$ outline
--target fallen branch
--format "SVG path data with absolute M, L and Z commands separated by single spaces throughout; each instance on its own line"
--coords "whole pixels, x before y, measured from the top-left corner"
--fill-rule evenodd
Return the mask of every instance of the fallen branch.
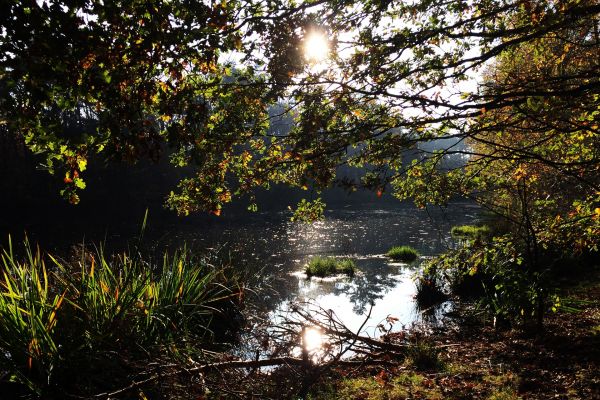
M 339 321 L 334 319 L 332 315 L 323 310 L 317 313 L 327 318 L 325 323 L 304 310 L 296 309 L 295 313 L 301 316 L 304 320 L 309 322 L 311 325 L 318 326 L 324 333 L 332 336 L 350 340 L 355 344 L 356 342 L 360 342 L 370 346 L 389 351 L 402 354 L 406 351 L 407 345 L 394 344 L 375 339 L 367 336 L 359 335 L 359 332 L 355 333 Z M 305 325 L 305 322 L 295 322 L 289 321 L 288 324 L 293 323 L 300 325 Z M 336 327 L 334 328 L 330 327 L 326 322 L 333 323 Z
M 143 380 L 133 382 L 129 385 L 120 389 L 110 392 L 101 393 L 94 396 L 94 398 L 101 399 L 109 399 L 145 385 L 154 381 L 183 374 L 187 374 L 210 371 L 210 370 L 239 369 L 269 367 L 273 367 L 285 365 L 291 365 L 309 367 L 313 365 L 300 358 L 288 357 L 277 357 L 279 358 L 256 360 L 236 360 L 216 362 L 189 368 L 182 369 L 162 374 L 155 374 Z M 329 364 L 333 364 L 330 366 L 347 366 L 368 365 L 391 365 L 390 361 L 380 360 L 338 360 Z

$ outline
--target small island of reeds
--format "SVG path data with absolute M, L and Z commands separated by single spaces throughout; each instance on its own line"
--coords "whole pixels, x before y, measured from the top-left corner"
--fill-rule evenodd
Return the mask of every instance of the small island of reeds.
M 394 261 L 411 262 L 417 259 L 419 255 L 418 251 L 410 246 L 403 245 L 405 246 L 396 246 L 391 248 L 386 254 L 386 255 L 394 260 Z
M 452 227 L 451 232 L 452 237 L 463 239 L 482 239 L 490 236 L 490 228 L 485 225 L 481 226 L 469 225 L 461 225 Z
M 316 276 L 317 277 L 326 277 L 339 274 L 344 274 L 348 276 L 353 276 L 357 269 L 353 260 L 349 259 L 342 259 L 331 257 L 316 256 L 311 258 L 305 268 L 305 272 L 308 277 Z

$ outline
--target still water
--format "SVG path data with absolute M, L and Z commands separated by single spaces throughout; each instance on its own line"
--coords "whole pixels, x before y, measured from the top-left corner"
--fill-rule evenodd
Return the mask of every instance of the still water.
M 372 315 L 361 333 L 376 336 L 382 333 L 382 327 L 389 328 L 388 317 L 395 318 L 394 330 L 426 319 L 435 319 L 448 310 L 448 304 L 426 315 L 416 308 L 414 300 L 415 288 L 413 277 L 418 270 L 420 261 L 437 254 L 452 246 L 449 232 L 452 225 L 477 223 L 480 210 L 471 203 L 455 203 L 444 209 L 418 209 L 410 205 L 400 204 L 349 206 L 327 211 L 324 220 L 311 224 L 291 223 L 287 213 L 258 213 L 242 222 L 238 219 L 224 220 L 199 233 L 181 231 L 172 232 L 205 248 L 222 247 L 230 252 L 234 264 L 261 271 L 257 300 L 272 320 L 277 320 L 289 312 L 291 302 L 302 302 L 304 306 L 330 310 L 349 328 L 355 331 L 362 325 L 369 310 Z M 354 259 L 360 272 L 352 278 L 342 277 L 308 279 L 302 271 L 308 260 L 315 255 L 347 257 Z M 421 259 L 411 265 L 392 262 L 384 255 L 389 248 L 397 245 L 411 245 L 421 253 Z

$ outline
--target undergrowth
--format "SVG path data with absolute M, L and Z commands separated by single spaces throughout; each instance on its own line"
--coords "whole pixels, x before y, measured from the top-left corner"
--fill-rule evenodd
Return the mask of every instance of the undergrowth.
M 238 291 L 222 269 L 214 267 L 201 258 L 194 257 L 185 248 L 164 256 L 160 265 L 148 264 L 139 255 L 123 253 L 110 257 L 99 248 L 92 252 L 83 251 L 78 262 L 67 262 L 33 247 L 25 241 L 23 258 L 16 257 L 11 242 L 0 257 L 0 371 L 11 381 L 26 386 L 29 392 L 41 397 L 50 398 L 64 395 L 65 390 L 85 396 L 102 389 L 104 380 L 113 384 L 127 377 L 143 359 L 145 363 L 161 354 L 172 353 L 172 359 L 190 357 L 194 343 L 205 343 L 210 336 L 213 317 L 226 308 L 237 307 Z

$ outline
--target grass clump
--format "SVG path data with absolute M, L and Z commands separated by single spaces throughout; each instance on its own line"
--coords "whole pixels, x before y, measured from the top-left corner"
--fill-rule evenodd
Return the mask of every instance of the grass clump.
M 37 397 L 56 398 L 58 392 L 86 398 L 110 388 L 105 385 L 128 385 L 128 377 L 137 375 L 147 362 L 176 355 L 182 359 L 192 356 L 193 345 L 206 344 L 216 316 L 237 298 L 236 291 L 228 283 L 222 268 L 214 267 L 203 259 L 194 257 L 185 249 L 165 256 L 159 266 L 146 262 L 137 255 L 122 253 L 113 257 L 105 255 L 101 249 L 94 252 L 83 252 L 79 261 L 67 262 L 32 248 L 26 241 L 23 258 L 16 256 L 11 245 L 0 253 L 0 369 L 0 373 Z
M 445 363 L 440 359 L 440 350 L 433 345 L 425 341 L 417 341 L 409 346 L 407 349 L 407 358 L 412 366 L 419 371 L 443 371 L 445 368 Z
M 320 277 L 325 277 L 338 274 L 345 274 L 352 277 L 356 271 L 356 266 L 353 260 L 349 259 L 339 259 L 332 257 L 328 257 L 316 256 L 311 259 L 305 269 L 305 272 L 309 278 L 313 276 Z
M 417 259 L 419 255 L 418 251 L 410 246 L 394 246 L 385 254 L 389 257 L 396 261 L 411 262 Z
M 451 230 L 451 235 L 456 238 L 463 239 L 469 239 L 473 240 L 478 239 L 484 239 L 489 237 L 491 232 L 489 227 L 486 225 L 481 226 L 467 225 L 453 226 Z

